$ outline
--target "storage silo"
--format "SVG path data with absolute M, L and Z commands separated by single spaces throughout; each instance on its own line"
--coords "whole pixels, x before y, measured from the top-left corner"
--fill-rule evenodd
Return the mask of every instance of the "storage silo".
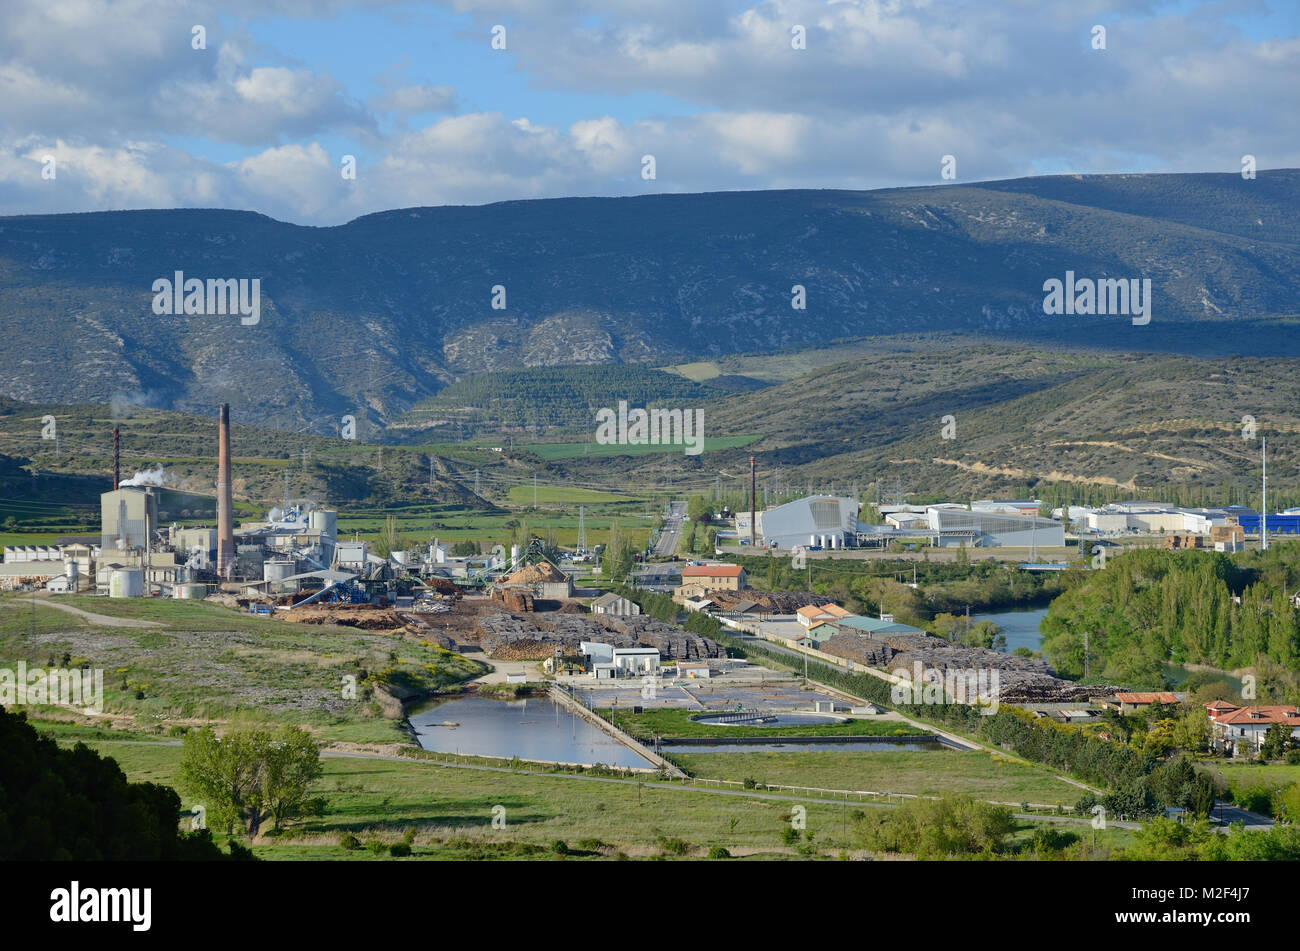
M 296 572 L 295 562 L 291 559 L 267 559 L 263 566 L 263 580 L 273 584 L 284 580 Z
M 142 569 L 126 568 L 119 568 L 112 571 L 109 578 L 109 598 L 122 598 L 141 597 L 144 593 L 144 574 Z
M 177 599 L 194 600 L 203 600 L 207 595 L 207 585 L 200 583 L 182 583 L 174 586 L 174 596 Z
M 309 513 L 309 528 L 314 531 L 318 531 L 332 538 L 337 538 L 337 512 L 333 510 L 325 510 L 314 510 Z

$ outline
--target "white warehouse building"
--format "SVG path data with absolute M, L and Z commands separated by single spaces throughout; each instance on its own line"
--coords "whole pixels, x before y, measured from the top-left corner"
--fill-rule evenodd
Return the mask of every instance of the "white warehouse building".
M 1059 522 L 1045 518 L 942 507 L 930 507 L 927 512 L 930 531 L 938 534 L 942 545 L 957 545 L 963 541 L 975 547 L 1041 547 L 1064 546 L 1064 526 Z
M 860 503 L 854 498 L 831 496 L 810 496 L 757 512 L 756 538 L 758 545 L 784 548 L 819 546 L 829 549 L 845 547 L 846 543 L 852 544 L 858 532 L 858 515 Z M 736 519 L 738 540 L 747 545 L 750 537 L 749 512 L 737 512 Z

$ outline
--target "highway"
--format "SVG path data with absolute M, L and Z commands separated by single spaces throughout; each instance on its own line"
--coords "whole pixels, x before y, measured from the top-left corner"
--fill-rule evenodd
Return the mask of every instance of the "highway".
M 675 554 L 685 519 L 687 506 L 685 501 L 670 503 L 668 512 L 655 549 L 655 555 L 659 557 L 670 558 Z

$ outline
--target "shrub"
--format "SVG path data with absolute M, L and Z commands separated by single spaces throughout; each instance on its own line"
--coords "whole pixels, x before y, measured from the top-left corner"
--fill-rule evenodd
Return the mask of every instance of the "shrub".
M 405 843 L 393 843 L 388 850 L 391 857 L 407 857 L 411 855 L 411 847 Z
M 553 853 L 557 855 L 566 855 L 570 853 L 566 841 L 557 839 L 552 842 L 550 848 Z
M 344 835 L 340 838 L 339 845 L 344 849 L 350 851 L 359 850 L 362 846 L 360 840 L 354 835 L 349 833 Z
M 679 838 L 670 838 L 659 836 L 659 845 L 662 852 L 669 855 L 684 856 L 690 851 L 690 844 L 684 840 Z
M 713 846 L 708 850 L 707 858 L 712 860 L 727 859 L 732 858 L 729 852 L 726 848 L 719 846 Z

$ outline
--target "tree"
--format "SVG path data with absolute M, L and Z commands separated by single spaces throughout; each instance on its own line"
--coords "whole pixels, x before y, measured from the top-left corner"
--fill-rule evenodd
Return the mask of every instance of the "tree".
M 300 814 L 308 802 L 307 793 L 321 774 L 318 749 L 310 735 L 298 727 L 286 725 L 274 732 L 258 728 L 235 730 L 219 738 L 209 726 L 185 737 L 180 768 L 181 783 L 194 795 L 199 798 L 213 820 L 226 826 L 229 833 L 238 821 L 250 837 L 256 836 L 263 822 L 270 817 L 277 830 L 283 820 Z
M 1283 723 L 1275 723 L 1270 725 L 1266 733 L 1260 750 L 1261 758 L 1266 760 L 1281 759 L 1292 744 L 1291 725 Z
M 1201 709 L 1191 709 L 1176 721 L 1172 734 L 1172 742 L 1176 747 L 1192 752 L 1201 752 L 1207 747 L 1210 736 L 1210 727 L 1208 717 Z
M 0 709 L 0 824 L 0 861 L 161 861 L 226 859 L 206 829 L 190 831 L 190 823 L 179 824 L 182 802 L 175 790 L 157 783 L 130 783 L 117 763 L 80 743 L 65 749 L 48 736 L 41 735 L 26 721 L 26 716 Z
M 609 539 L 602 557 L 602 570 L 606 578 L 616 581 L 623 581 L 631 571 L 634 561 L 634 555 L 629 542 L 619 530 L 617 522 L 611 523 Z
M 406 540 L 400 533 L 396 517 L 392 515 L 387 515 L 384 524 L 375 543 L 375 553 L 383 557 L 388 557 L 394 551 L 402 550 L 405 546 Z
M 713 513 L 711 507 L 704 497 L 696 495 L 689 498 L 687 512 L 689 519 L 694 522 L 706 524 L 711 521 Z

